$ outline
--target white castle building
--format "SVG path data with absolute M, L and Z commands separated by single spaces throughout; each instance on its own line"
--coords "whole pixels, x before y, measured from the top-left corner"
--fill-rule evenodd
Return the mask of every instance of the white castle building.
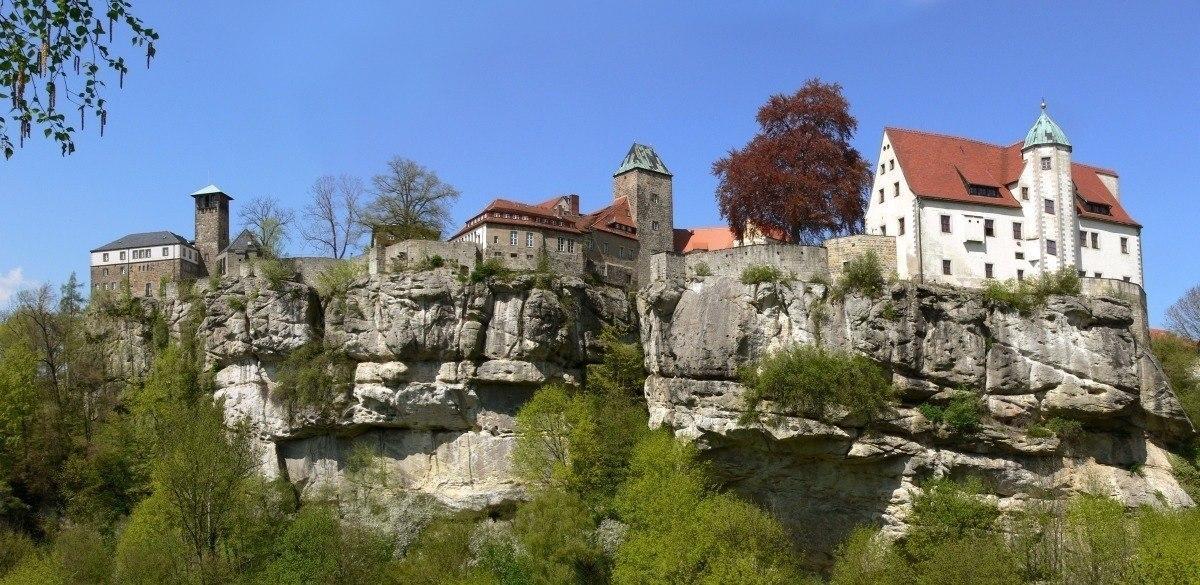
M 1116 279 L 1143 284 L 1140 225 L 1123 209 L 1117 173 L 1112 170 L 1072 161 L 1072 146 L 1062 129 L 1047 115 L 1044 102 L 1041 113 L 1023 141 L 1005 146 L 970 139 L 889 127 L 885 129 L 865 222 L 867 233 L 895 236 L 899 277 L 978 287 L 986 279 L 1022 279 L 1069 266 L 1088 277 Z

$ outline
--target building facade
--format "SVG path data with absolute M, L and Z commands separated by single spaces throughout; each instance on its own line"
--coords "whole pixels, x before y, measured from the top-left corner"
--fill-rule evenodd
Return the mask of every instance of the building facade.
M 1044 107 L 1024 140 L 1004 147 L 971 139 L 890 127 L 885 129 L 865 220 L 867 233 L 896 237 L 897 273 L 902 278 L 978 286 L 990 279 L 1023 279 L 1069 267 L 1082 276 L 1117 279 L 1142 285 L 1141 227 L 1121 206 L 1118 175 L 1111 170 L 1073 161 L 1073 147 L 1060 127 L 1048 116 Z
M 130 234 L 91 251 L 90 256 L 91 291 L 118 291 L 127 280 L 131 293 L 136 296 L 151 296 L 157 293 L 159 285 L 164 279 L 175 281 L 198 278 L 204 275 L 200 252 L 191 242 L 175 233 L 166 231 Z
M 613 175 L 612 199 L 608 205 L 589 213 L 581 213 L 579 195 L 561 195 L 539 203 L 525 203 L 504 199 L 495 199 L 448 239 L 452 242 L 473 243 L 481 248 L 483 257 L 500 259 L 511 268 L 534 269 L 543 250 L 554 264 L 565 266 L 577 265 L 613 284 L 625 285 L 649 278 L 650 258 L 657 253 L 724 249 L 748 243 L 762 243 L 782 241 L 750 228 L 744 239 L 736 239 L 727 227 L 675 229 L 673 218 L 674 205 L 673 176 L 652 147 L 635 143 L 630 148 Z
M 234 256 L 239 263 L 258 256 L 261 247 L 249 232 L 243 232 L 235 246 L 230 246 L 229 233 L 229 203 L 233 198 L 214 185 L 210 185 L 191 194 L 194 200 L 195 240 L 189 240 L 173 232 L 161 231 L 130 234 L 92 250 L 90 254 L 91 291 L 118 291 L 127 281 L 131 293 L 136 296 L 152 296 L 157 294 L 159 286 L 164 280 L 178 281 L 195 279 L 214 274 L 224 274 L 227 256 Z

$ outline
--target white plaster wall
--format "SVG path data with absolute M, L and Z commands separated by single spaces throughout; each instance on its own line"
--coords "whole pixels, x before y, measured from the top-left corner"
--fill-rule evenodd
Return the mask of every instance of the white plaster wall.
M 1017 278 L 1017 270 L 1023 270 L 1025 277 L 1033 276 L 1040 257 L 1038 242 L 1028 231 L 1023 213 L 1020 209 L 927 200 L 923 202 L 921 214 L 923 273 L 927 281 L 945 282 L 962 286 L 979 286 L 985 278 L 985 264 L 993 263 L 993 278 L 1001 279 Z M 969 225 L 976 222 L 982 225 L 984 221 L 991 219 L 995 234 L 980 241 L 968 241 Z M 1023 222 L 1023 238 L 1019 240 L 1013 238 L 1013 222 Z M 941 215 L 950 215 L 951 232 L 946 234 L 941 231 Z M 945 258 L 951 260 L 951 276 L 942 274 L 942 262 Z M 1024 258 L 1017 258 L 1018 253 L 1024 254 Z
M 1140 286 L 1143 282 L 1141 259 L 1140 230 L 1134 227 L 1082 218 L 1079 221 L 1079 230 L 1087 234 L 1087 246 L 1080 246 L 1081 262 L 1078 269 L 1086 276 L 1123 280 L 1127 278 Z M 1121 252 L 1120 241 L 1122 237 L 1127 238 L 1128 243 L 1126 253 Z M 1091 247 L 1091 236 L 1093 232 L 1097 233 L 1098 248 Z
M 171 244 L 173 245 L 132 248 L 90 253 L 90 266 L 108 266 L 167 259 L 181 258 L 196 265 L 199 259 L 199 252 L 193 248 L 179 244 Z M 145 250 L 150 249 L 150 256 L 146 258 L 133 259 L 132 251 L 137 250 Z M 104 259 L 104 254 L 108 254 L 108 260 Z M 163 253 L 164 247 L 168 252 Z M 124 258 L 120 257 L 123 252 Z
M 898 278 L 913 278 L 917 276 L 916 224 L 915 219 L 916 200 L 906 181 L 902 167 L 891 146 L 890 139 L 885 131 L 877 161 L 874 167 L 875 176 L 865 217 L 865 232 L 870 234 L 896 236 L 896 260 Z M 905 230 L 903 235 L 899 235 L 899 221 L 904 218 Z M 899 182 L 899 196 L 895 192 L 895 184 Z M 884 191 L 882 203 L 880 199 L 880 188 Z

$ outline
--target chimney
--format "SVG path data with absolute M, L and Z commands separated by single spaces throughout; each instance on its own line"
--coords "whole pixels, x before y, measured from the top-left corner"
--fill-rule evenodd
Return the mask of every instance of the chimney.
M 569 210 L 576 215 L 580 214 L 580 199 L 578 194 L 570 194 L 565 197 L 568 201 L 569 206 Z

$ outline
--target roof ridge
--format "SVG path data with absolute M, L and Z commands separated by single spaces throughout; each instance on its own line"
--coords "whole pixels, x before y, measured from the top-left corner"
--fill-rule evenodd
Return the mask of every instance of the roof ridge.
M 1077 165 L 1088 168 L 1103 174 L 1107 174 L 1115 177 L 1119 177 L 1116 171 L 1107 167 L 1102 167 L 1088 163 L 1072 161 L 1072 165 Z
M 1017 141 L 1007 146 L 995 143 L 973 138 L 942 133 L 894 126 L 886 126 L 884 131 L 897 130 L 903 132 L 907 132 L 929 136 L 959 140 L 1001 149 L 1010 148 L 1015 144 L 1021 143 L 1023 141 Z

